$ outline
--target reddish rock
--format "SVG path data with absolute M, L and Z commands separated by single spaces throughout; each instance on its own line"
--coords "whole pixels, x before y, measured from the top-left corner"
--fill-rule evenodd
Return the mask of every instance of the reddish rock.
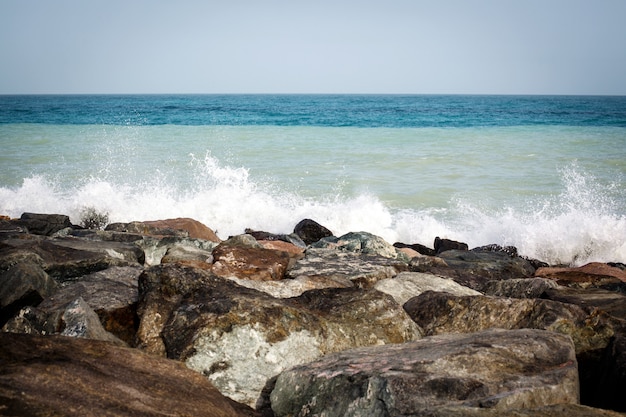
M 214 231 L 199 221 L 189 218 L 174 218 L 176 219 L 171 219 L 151 221 L 145 221 L 144 224 L 160 229 L 166 229 L 183 230 L 187 232 L 190 238 L 202 239 L 220 243 L 221 241 Z
M 291 260 L 290 255 L 286 252 L 262 248 L 255 248 L 227 245 L 220 245 L 213 250 L 214 263 L 211 270 L 217 275 L 223 277 L 234 277 L 246 279 L 263 281 L 283 279 Z
M 585 288 L 590 287 L 599 287 L 613 284 L 626 283 L 626 271 L 619 268 L 603 263 L 593 262 L 580 267 L 563 268 L 561 267 L 543 267 L 536 270 L 535 276 L 553 279 L 562 285 L 573 285 Z
M 286 252 L 297 257 L 302 257 L 304 252 L 304 248 L 295 245 L 291 243 L 286 242 L 277 240 L 260 240 L 259 243 L 263 248 L 268 249 L 281 251 Z
M 0 333 L 0 414 L 8 416 L 74 416 L 87 417 L 166 416 L 240 417 L 254 415 L 251 410 L 224 397 L 203 377 L 178 362 L 145 354 L 138 350 L 120 347 L 105 342 L 58 336 L 39 336 L 5 333 Z

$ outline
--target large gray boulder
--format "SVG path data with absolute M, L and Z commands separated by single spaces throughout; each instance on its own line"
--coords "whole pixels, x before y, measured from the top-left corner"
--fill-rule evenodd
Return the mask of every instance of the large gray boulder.
M 421 336 L 420 329 L 391 297 L 374 289 L 364 290 L 356 287 L 307 291 L 297 298 L 278 299 L 261 292 L 240 286 L 229 280 L 221 278 L 206 270 L 171 264 L 165 264 L 149 268 L 139 278 L 140 296 L 138 310 L 140 321 L 138 332 L 139 347 L 149 352 L 183 361 L 191 368 L 205 375 L 225 395 L 251 406 L 255 406 L 267 381 L 289 367 L 308 362 L 328 353 L 363 346 L 405 342 L 417 339 Z
M 269 397 L 271 408 L 277 417 L 320 415 L 327 417 L 380 416 L 423 416 L 440 407 L 455 405 L 475 408 L 482 407 L 497 410 L 504 415 L 508 410 L 556 404 L 577 404 L 579 400 L 577 363 L 573 343 L 568 336 L 546 331 L 525 329 L 516 331 L 493 330 L 469 334 L 440 335 L 405 344 L 363 348 L 328 355 L 316 361 L 289 369 L 279 375 Z

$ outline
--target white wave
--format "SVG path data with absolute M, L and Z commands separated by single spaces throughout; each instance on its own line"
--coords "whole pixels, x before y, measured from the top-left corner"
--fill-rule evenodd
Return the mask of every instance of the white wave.
M 79 224 L 81 212 L 88 206 L 109 214 L 110 222 L 122 222 L 180 217 L 195 218 L 213 229 L 223 238 L 242 233 L 245 228 L 281 233 L 290 233 L 297 222 L 304 218 L 312 218 L 339 235 L 352 231 L 367 231 L 382 237 L 389 242 L 420 243 L 431 247 L 436 236 L 467 242 L 472 247 L 493 243 L 516 246 L 521 254 L 555 264 L 580 265 L 591 261 L 608 262 L 626 262 L 626 218 L 623 205 L 623 188 L 616 186 L 602 187 L 588 174 L 573 165 L 562 171 L 563 190 L 559 195 L 541 202 L 527 202 L 527 208 L 506 207 L 499 210 L 487 209 L 472 201 L 455 201 L 447 208 L 433 209 L 391 208 L 374 195 L 364 193 L 352 196 L 333 194 L 310 198 L 284 191 L 272 184 L 261 184 L 251 181 L 247 169 L 225 166 L 208 153 L 204 158 L 190 157 L 189 170 L 192 186 L 185 187 L 169 182 L 164 175 L 156 175 L 149 181 L 118 183 L 114 180 L 91 177 L 71 186 L 43 176 L 26 177 L 19 187 L 0 187 L 0 214 L 18 217 L 24 212 L 61 213 L 69 215 L 73 223 Z

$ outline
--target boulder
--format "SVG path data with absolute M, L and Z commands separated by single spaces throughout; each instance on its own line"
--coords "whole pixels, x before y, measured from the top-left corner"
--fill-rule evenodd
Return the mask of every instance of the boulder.
M 58 287 L 57 283 L 36 263 L 27 261 L 17 263 L 13 265 L 7 270 L 0 271 L 0 328 L 22 308 L 28 306 L 36 306 L 46 297 L 54 293 Z
M 482 292 L 484 287 L 489 281 L 529 277 L 534 275 L 535 269 L 528 260 L 520 257 L 512 257 L 504 252 L 447 250 L 439 255 L 440 260 L 436 261 L 431 259 L 428 263 L 418 259 L 411 260 L 410 268 L 413 272 L 427 272 L 452 278 L 460 284 Z
M 137 221 L 126 223 L 111 223 L 106 226 L 104 230 L 107 231 L 128 233 L 135 234 L 158 237 L 172 236 L 173 237 L 185 238 L 189 237 L 189 233 L 187 230 L 171 228 L 172 227 L 159 227 L 151 225 L 145 222 Z
M 469 246 L 465 243 L 443 238 L 436 237 L 434 241 L 434 250 L 436 254 L 440 254 L 445 251 L 452 250 L 467 251 Z
M 528 408 L 522 408 L 511 410 L 507 410 L 505 414 L 498 410 L 487 408 L 482 408 L 455 406 L 446 406 L 412 415 L 422 417 L 500 417 L 504 415 L 508 417 L 624 417 L 622 413 L 575 404 L 556 404 L 547 406 Z
M 607 290 L 600 288 L 574 288 L 559 286 L 546 289 L 542 294 L 543 298 L 570 304 L 574 304 L 584 308 L 596 308 L 614 317 L 624 320 L 626 320 L 626 296 L 621 292 Z
M 54 214 L 23 213 L 20 218 L 19 225 L 26 228 L 30 234 L 43 235 L 49 236 L 62 229 L 72 226 L 68 215 Z
M 547 290 L 560 287 L 555 281 L 543 278 L 521 278 L 519 279 L 513 279 L 493 281 L 487 282 L 485 286 L 483 286 L 483 292 L 487 295 L 499 297 L 522 298 L 542 298 L 545 294 Z
M 258 242 L 263 248 L 268 249 L 282 251 L 288 253 L 293 258 L 298 259 L 303 257 L 305 249 L 298 245 L 297 245 L 283 241 L 275 240 L 259 240 Z
M 232 244 L 232 238 L 220 244 L 211 252 L 214 260 L 212 271 L 217 275 L 224 277 L 233 277 L 251 280 L 265 281 L 274 280 L 280 280 L 284 278 L 288 268 L 292 262 L 292 258 L 288 252 L 279 251 L 257 247 L 250 247 L 237 244 Z
M 184 237 L 168 236 L 161 237 L 149 236 L 144 236 L 142 240 L 136 241 L 135 244 L 143 250 L 145 255 L 145 265 L 150 266 L 157 265 L 161 263 L 165 255 L 170 251 L 170 257 L 165 259 L 172 261 L 176 260 L 181 261 L 189 261 L 194 260 L 199 261 L 199 264 L 206 263 L 209 258 L 213 259 L 211 252 L 218 244 L 207 240 Z
M 410 299 L 428 291 L 444 292 L 456 295 L 482 295 L 482 293 L 461 285 L 448 278 L 441 277 L 431 274 L 412 272 L 402 272 L 394 278 L 378 281 L 373 288 L 391 295 L 401 306 Z
M 171 219 L 151 221 L 144 221 L 143 224 L 158 230 L 170 229 L 175 230 L 181 230 L 187 232 L 189 238 L 206 240 L 218 243 L 222 240 L 216 235 L 214 231 L 199 221 L 189 218 L 174 218 L 176 219 Z
M 313 280 L 327 280 L 343 282 L 347 279 L 357 286 L 365 288 L 373 286 L 377 281 L 394 277 L 399 273 L 408 270 L 408 264 L 402 261 L 377 255 L 341 251 L 333 249 L 319 249 L 310 247 L 305 253 L 304 258 L 297 260 L 294 265 L 287 272 L 287 278 L 295 278 L 307 277 Z
M 577 404 L 579 400 L 577 364 L 572 340 L 564 335 L 546 331 L 525 329 L 508 331 L 494 329 L 476 333 L 433 336 L 409 343 L 355 349 L 328 355 L 316 361 L 286 370 L 278 376 L 269 396 L 269 402 L 276 417 L 319 415 L 328 417 L 359 416 L 421 416 L 445 406 L 483 407 L 495 410 L 505 416 L 508 410 L 559 404 Z
M 302 219 L 294 228 L 294 233 L 301 238 L 303 242 L 307 245 L 314 243 L 323 238 L 333 236 L 332 232 L 323 226 L 313 220 L 309 219 Z
M 561 285 L 582 288 L 591 288 L 589 287 L 602 288 L 626 292 L 626 272 L 620 268 L 603 263 L 593 262 L 580 267 L 545 267 L 537 269 L 534 275 L 538 277 L 553 279 Z
M 110 417 L 175 415 L 179 416 L 230 417 L 253 416 L 252 412 L 222 396 L 206 379 L 175 361 L 147 355 L 135 349 L 120 347 L 105 342 L 57 336 L 37 336 L 20 334 L 0 333 L 0 361 L 3 370 L 0 374 L 0 404 L 1 414 L 19 417 L 50 416 Z
M 28 328 L 35 329 L 39 334 L 60 333 L 63 326 L 58 322 L 66 309 L 67 305 L 80 298 L 95 312 L 103 328 L 128 344 L 133 346 L 138 322 L 136 312 L 138 293 L 138 277 L 143 269 L 136 266 L 134 267 L 113 267 L 83 277 L 78 281 L 70 283 L 60 289 L 51 297 L 47 297 L 42 303 L 37 306 L 35 315 L 30 315 L 31 319 Z M 20 320 L 23 326 L 24 316 Z M 49 326 L 54 323 L 54 327 Z
M 578 354 L 600 351 L 606 348 L 614 334 L 614 326 L 607 317 L 600 314 L 595 310 L 584 310 L 579 306 L 541 299 L 518 299 L 481 296 L 459 296 L 446 293 L 429 291 L 411 299 L 404 304 L 404 308 L 412 319 L 423 329 L 426 335 L 432 335 L 448 333 L 470 333 L 492 328 L 515 329 L 527 328 L 547 330 L 565 334 L 573 339 Z
M 307 245 L 296 233 L 286 234 L 276 234 L 268 232 L 261 231 L 257 231 L 247 228 L 244 233 L 252 236 L 258 241 L 268 241 L 281 242 L 288 243 L 297 247 L 304 251 Z
M 399 258 L 408 262 L 409 259 L 402 256 L 402 252 L 398 252 L 397 248 L 387 242 L 382 238 L 367 232 L 350 232 L 338 238 L 333 237 L 327 238 L 323 238 L 310 246 L 314 248 L 327 248 L 344 251 L 369 255 L 374 255 L 394 259 Z
M 435 250 L 428 247 L 424 245 L 416 243 L 414 244 L 406 244 L 401 242 L 397 242 L 393 244 L 393 246 L 399 249 L 401 249 L 405 248 L 410 249 L 422 255 L 431 256 L 435 256 L 436 254 Z
M 309 290 L 331 288 L 347 288 L 355 286 L 349 279 L 336 277 L 315 277 L 301 276 L 294 279 L 285 279 L 277 281 L 259 281 L 239 278 L 231 276 L 226 276 L 225 278 L 230 280 L 241 286 L 263 292 L 277 298 L 289 298 L 296 297 Z
M 208 271 L 171 264 L 164 264 L 147 269 L 139 278 L 140 299 L 138 309 L 140 324 L 137 335 L 140 347 L 148 352 L 183 361 L 191 368 L 205 375 L 223 394 L 254 407 L 267 381 L 289 367 L 310 361 L 324 354 L 354 347 L 390 343 L 400 343 L 420 338 L 420 329 L 390 296 L 374 290 L 362 290 L 357 288 L 313 290 L 291 299 L 278 299 L 257 291 L 239 286 Z

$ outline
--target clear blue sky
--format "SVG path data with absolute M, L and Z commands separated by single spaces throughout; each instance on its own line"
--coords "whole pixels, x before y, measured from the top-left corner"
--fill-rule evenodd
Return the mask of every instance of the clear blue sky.
M 591 94 L 626 95 L 626 0 L 220 0 L 0 0 L 0 94 L 15 93 L 332 93 Z

